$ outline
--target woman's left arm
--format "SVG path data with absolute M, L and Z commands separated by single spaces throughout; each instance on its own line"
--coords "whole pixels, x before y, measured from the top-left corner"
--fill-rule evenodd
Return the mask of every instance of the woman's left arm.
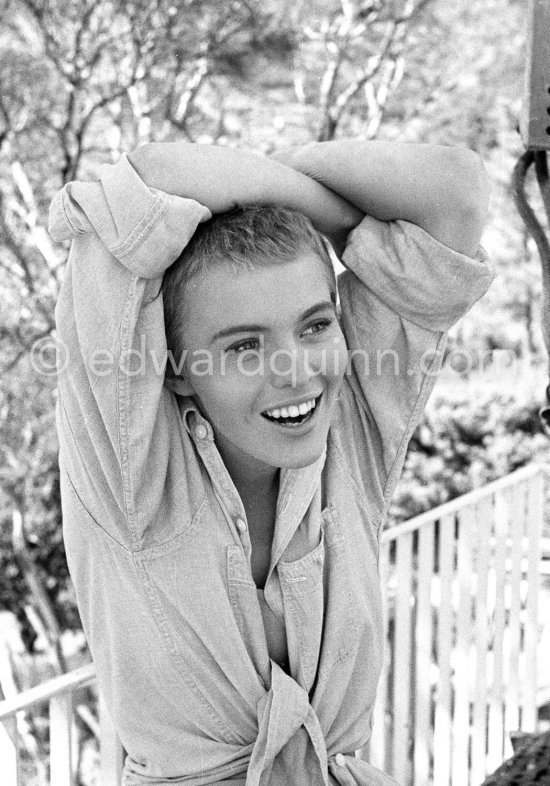
M 362 211 L 382 220 L 404 219 L 419 226 L 448 247 L 468 255 L 475 255 L 486 218 L 489 191 L 487 177 L 480 159 L 474 152 L 464 148 L 419 144 L 376 141 L 343 140 L 311 144 L 276 153 L 273 158 L 310 177 L 329 188 Z M 338 248 L 344 244 L 346 229 L 332 238 Z

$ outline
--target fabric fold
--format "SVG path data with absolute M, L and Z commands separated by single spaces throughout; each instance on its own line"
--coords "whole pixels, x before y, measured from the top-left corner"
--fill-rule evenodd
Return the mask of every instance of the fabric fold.
M 281 786 L 271 778 L 274 763 L 277 756 L 298 731 L 301 726 L 305 727 L 317 758 L 319 769 L 318 775 L 310 770 L 309 775 L 311 784 L 330 786 L 333 782 L 341 786 L 396 786 L 397 782 L 367 762 L 353 756 L 336 752 L 328 756 L 323 733 L 317 716 L 309 702 L 308 694 L 294 679 L 286 674 L 276 663 L 272 662 L 272 686 L 258 704 L 258 735 L 251 756 L 245 786 Z
M 259 726 L 258 735 L 251 756 L 246 783 L 246 786 L 268 786 L 275 758 L 296 733 L 302 725 L 306 727 L 318 757 L 324 784 L 329 786 L 327 777 L 326 752 L 323 735 L 317 718 L 309 703 L 308 694 L 294 679 L 286 674 L 277 664 L 272 661 L 272 681 L 270 689 L 258 704 L 258 718 Z

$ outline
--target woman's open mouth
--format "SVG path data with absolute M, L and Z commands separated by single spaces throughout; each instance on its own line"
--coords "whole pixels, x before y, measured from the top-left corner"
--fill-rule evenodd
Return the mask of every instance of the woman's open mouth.
M 276 424 L 291 428 L 300 426 L 311 420 L 316 411 L 321 395 L 317 397 L 307 400 L 298 404 L 285 407 L 270 409 L 261 413 L 266 419 Z

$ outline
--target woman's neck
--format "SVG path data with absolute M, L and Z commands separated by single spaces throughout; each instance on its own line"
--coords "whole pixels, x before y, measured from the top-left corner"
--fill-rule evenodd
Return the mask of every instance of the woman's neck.
M 217 446 L 226 468 L 238 492 L 243 500 L 263 496 L 271 498 L 274 492 L 278 492 L 279 478 L 279 469 L 266 464 L 240 451 L 236 451 L 233 445 L 227 444 L 223 437 L 216 435 Z
M 268 472 L 240 471 L 241 467 L 237 469 L 228 467 L 229 473 L 246 509 L 252 501 L 263 500 L 272 500 L 276 503 L 279 485 L 279 470 L 274 468 Z

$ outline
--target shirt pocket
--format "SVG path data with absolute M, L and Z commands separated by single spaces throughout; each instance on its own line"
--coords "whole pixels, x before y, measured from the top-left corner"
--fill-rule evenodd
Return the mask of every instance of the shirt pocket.
M 240 546 L 230 544 L 227 548 L 227 560 L 228 594 L 234 618 L 240 633 L 242 644 L 246 649 L 250 660 L 262 681 L 264 687 L 269 684 L 270 676 L 269 657 L 260 606 L 257 594 L 257 588 L 252 577 L 249 564 Z
M 324 618 L 323 633 L 319 658 L 317 682 L 322 684 L 329 678 L 335 667 L 339 666 L 353 656 L 358 650 L 360 639 L 360 605 L 358 601 L 360 594 L 351 543 L 346 540 L 343 524 L 338 511 L 330 504 L 322 513 L 322 521 L 325 543 L 325 560 L 323 572 L 324 596 Z
M 148 549 L 134 557 L 149 604 L 150 613 L 156 624 L 163 647 L 156 655 L 158 661 L 164 661 L 168 681 L 178 686 L 171 691 L 170 704 L 180 708 L 179 720 L 185 731 L 221 742 L 240 745 L 249 744 L 257 730 L 257 719 L 252 709 L 262 694 L 263 688 L 251 669 L 232 614 L 223 571 L 219 567 L 219 558 L 215 543 L 202 516 L 196 516 L 197 521 L 174 543 Z
M 317 546 L 303 557 L 293 561 L 279 560 L 277 570 L 283 594 L 290 666 L 293 676 L 305 690 L 310 691 L 317 669 L 323 631 L 324 611 L 324 598 L 323 575 L 325 560 L 325 533 L 321 527 L 320 541 Z

